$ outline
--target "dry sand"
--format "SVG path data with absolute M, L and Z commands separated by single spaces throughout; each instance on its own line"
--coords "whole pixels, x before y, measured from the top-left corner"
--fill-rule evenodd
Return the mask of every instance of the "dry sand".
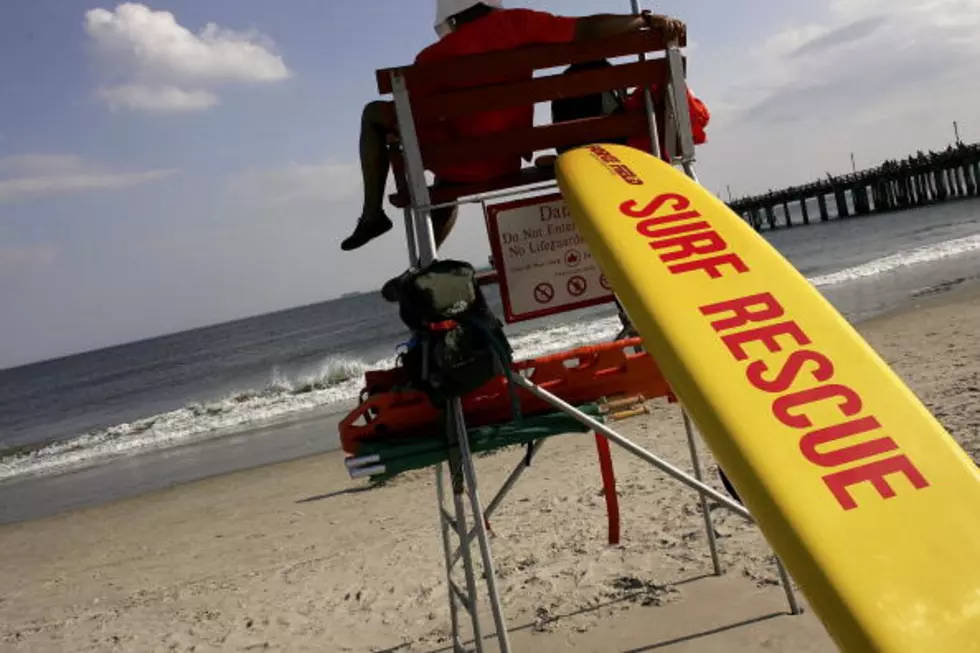
M 122 651 L 447 651 L 448 608 L 431 470 L 404 475 L 385 487 L 368 491 L 347 478 L 340 454 L 331 454 L 219 477 L 65 515 L 0 528 L 0 650 L 41 652 Z M 726 574 L 713 578 L 697 497 L 627 454 L 614 451 L 623 522 L 623 544 L 607 547 L 605 514 L 593 441 L 589 435 L 551 439 L 492 523 L 502 596 L 516 651 L 772 651 L 823 652 L 836 650 L 812 612 L 790 617 L 769 549 L 755 528 L 720 509 L 713 510 Z M 862 331 L 976 459 L 980 449 L 980 294 L 973 288 L 922 298 L 917 307 L 861 325 Z M 655 404 L 652 415 L 621 423 L 624 433 L 687 469 L 689 462 L 677 408 Z M 520 454 L 504 452 L 477 460 L 483 495 L 487 500 Z M 720 488 L 710 456 L 705 455 L 711 484 Z

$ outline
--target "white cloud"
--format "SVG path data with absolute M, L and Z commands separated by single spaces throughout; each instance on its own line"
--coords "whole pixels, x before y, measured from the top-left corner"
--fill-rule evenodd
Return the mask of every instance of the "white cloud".
M 98 93 L 104 99 L 111 110 L 139 110 L 155 112 L 176 112 L 200 110 L 210 108 L 218 104 L 219 100 L 218 95 L 206 90 L 186 90 L 173 86 L 149 86 L 137 84 L 127 84 L 99 89 Z
M 98 164 L 73 155 L 22 154 L 0 158 L 0 202 L 41 197 L 88 190 L 118 190 L 165 178 L 175 174 L 175 170 L 164 169 L 134 172 L 112 171 Z
M 696 62 L 695 86 L 712 111 L 708 145 L 704 148 L 705 170 L 715 187 L 730 183 L 740 192 L 755 192 L 810 180 L 827 172 L 850 171 L 849 152 L 854 150 L 860 165 L 870 165 L 920 149 L 942 148 L 952 139 L 951 121 L 976 114 L 980 106 L 980 89 L 975 82 L 980 43 L 974 36 L 980 24 L 980 0 L 827 0 L 825 18 L 805 24 L 789 25 L 747 53 L 711 52 L 715 59 Z
M 126 81 L 101 90 L 99 94 L 111 107 L 138 110 L 167 111 L 205 110 L 218 104 L 217 95 L 207 87 L 228 82 L 267 83 L 287 79 L 291 74 L 282 57 L 274 52 L 274 44 L 268 37 L 256 32 L 237 32 L 209 23 L 196 34 L 179 24 L 171 12 L 154 10 L 143 4 L 124 2 L 111 11 L 101 8 L 89 10 L 85 16 L 85 30 L 104 59 L 105 70 L 123 77 Z

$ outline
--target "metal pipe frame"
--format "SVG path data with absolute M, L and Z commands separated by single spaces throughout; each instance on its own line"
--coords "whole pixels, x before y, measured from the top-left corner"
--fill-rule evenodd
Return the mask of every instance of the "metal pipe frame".
M 557 182 L 553 180 L 548 180 L 514 188 L 497 191 L 489 191 L 468 196 L 464 196 L 458 199 L 452 201 L 421 207 L 430 211 L 441 208 L 445 208 L 467 204 L 479 204 L 498 199 L 514 196 L 557 189 Z
M 396 116 L 405 159 L 405 171 L 408 178 L 411 207 L 408 211 L 412 216 L 417 263 L 419 267 L 427 266 L 437 259 L 437 250 L 429 211 L 430 200 L 421 153 L 420 145 L 417 135 L 410 99 L 403 75 L 398 70 L 390 72 Z M 409 247 L 411 251 L 413 239 L 409 238 Z
M 496 574 L 485 522 L 485 516 L 479 497 L 476 474 L 473 462 L 461 400 L 457 398 L 451 402 L 449 412 L 455 423 L 455 432 L 459 435 L 458 444 L 460 450 L 461 464 L 466 483 L 477 534 L 477 541 L 481 551 L 484 573 L 484 580 L 487 587 L 500 653 L 510 653 L 509 635 L 496 585 Z M 465 525 L 461 524 L 459 534 L 462 539 L 467 532 Z M 475 592 L 471 592 L 471 599 L 474 604 L 474 618 L 476 615 Z M 465 556 L 470 547 L 464 545 L 462 548 Z M 454 495 L 461 500 L 461 494 Z
M 514 375 L 513 381 L 539 398 L 630 452 L 649 463 L 671 477 L 692 489 L 710 497 L 720 504 L 754 524 L 754 520 L 746 508 L 663 459 L 644 449 L 627 438 L 548 391 L 538 386 L 520 375 Z
M 459 434 L 456 430 L 456 422 L 451 412 L 447 410 L 445 430 L 448 450 L 448 466 L 452 490 L 455 521 L 444 511 L 440 501 L 440 514 L 443 524 L 449 524 L 459 538 L 462 533 L 468 532 L 466 508 L 463 500 L 465 478 L 462 472 L 463 454 L 459 447 Z M 462 554 L 464 575 L 467 589 L 464 594 L 450 577 L 447 587 L 451 601 L 460 600 L 470 617 L 472 631 L 477 653 L 483 653 L 483 640 L 482 627 L 479 616 L 476 576 L 470 547 L 463 547 Z M 454 637 L 459 638 L 458 621 L 457 628 L 454 632 Z M 479 515 L 474 512 L 474 519 L 479 521 Z M 450 572 L 453 566 L 447 562 Z
M 476 578 L 472 557 L 472 551 L 466 546 L 463 550 L 463 566 L 467 589 L 465 597 L 457 597 L 463 599 L 463 604 L 470 617 L 472 631 L 477 653 L 483 653 L 483 637 L 481 621 L 479 617 L 478 596 Z M 457 534 L 461 531 L 466 532 L 467 524 L 463 493 L 453 491 L 453 500 L 456 517 L 456 523 L 455 527 Z M 448 587 L 451 601 L 459 589 L 451 581 Z M 474 515 L 475 519 L 479 522 L 479 515 Z M 453 475 L 452 469 L 449 475 Z
M 716 536 L 711 514 L 706 497 L 703 493 L 699 493 L 702 512 L 705 523 L 706 533 L 713 566 L 716 576 L 721 576 L 723 573 L 717 549 Z M 682 416 L 695 476 L 696 480 L 703 482 L 701 470 L 694 432 L 687 410 L 682 409 Z
M 469 533 L 463 494 L 468 494 L 484 568 L 485 582 L 495 624 L 500 653 L 510 653 L 509 637 L 496 587 L 496 580 L 491 552 L 476 484 L 476 478 L 460 398 L 454 398 L 448 406 L 445 432 L 449 449 L 449 469 L 451 478 L 456 521 L 455 530 L 461 540 Z M 411 202 L 406 219 L 412 223 L 412 230 L 407 226 L 410 257 L 420 270 L 437 261 L 437 250 L 429 208 L 430 199 L 408 91 L 401 73 L 393 70 L 391 76 L 396 116 L 403 145 Z M 467 591 L 465 599 L 451 578 L 452 565 L 447 557 L 448 589 L 451 603 L 461 598 L 471 618 L 471 624 L 477 653 L 483 652 L 483 637 L 478 608 L 476 579 L 470 547 L 464 544 L 461 548 Z M 445 525 L 446 517 L 440 500 L 440 520 Z M 454 627 L 454 641 L 459 639 L 458 620 Z M 416 249 L 412 256 L 412 233 Z M 444 542 L 444 548 L 448 548 L 448 542 Z M 428 372 L 423 368 L 423 377 Z
M 406 231 L 406 239 L 409 257 L 409 265 L 412 269 L 419 266 L 419 257 L 416 239 L 413 216 L 412 212 L 410 208 L 404 209 L 404 219 Z
M 654 107 L 651 93 L 648 86 L 644 86 L 643 91 L 645 108 L 647 117 L 648 129 L 651 139 L 651 153 L 659 159 L 661 156 L 658 132 L 654 111 Z M 642 9 L 639 0 L 631 0 L 631 7 L 634 14 L 638 15 L 642 13 Z M 641 52 L 638 56 L 638 61 L 642 63 L 646 61 L 646 54 Z
M 474 538 L 479 544 L 488 594 L 501 653 L 510 653 L 509 637 L 496 585 L 496 579 L 486 522 L 513 487 L 540 446 L 540 442 L 532 444 L 527 456 L 512 472 L 485 511 L 481 504 L 461 401 L 457 398 L 448 405 L 446 431 L 449 454 L 448 466 L 452 483 L 455 523 L 445 509 L 445 489 L 442 463 L 436 465 L 436 486 L 452 626 L 454 652 L 466 650 L 461 641 L 457 599 L 469 613 L 476 652 L 483 652 L 483 635 L 478 611 L 476 577 L 470 547 Z M 432 206 L 408 91 L 401 73 L 394 70 L 391 74 L 395 110 L 403 144 L 411 205 L 405 209 L 406 236 L 410 266 L 418 270 L 437 260 L 437 250 L 430 216 L 432 209 L 487 201 L 510 196 L 544 191 L 557 186 L 554 181 L 498 192 L 490 192 Z M 685 410 L 683 415 L 694 471 L 693 477 L 653 454 L 520 375 L 514 375 L 513 382 L 692 489 L 699 493 L 712 561 L 716 576 L 722 573 L 715 535 L 707 499 L 711 498 L 726 508 L 753 523 L 754 519 L 746 508 L 703 483 L 693 427 Z M 682 62 L 677 46 L 669 43 L 666 54 L 671 78 L 668 88 L 668 109 L 666 119 L 679 128 L 684 171 L 697 182 L 694 166 L 694 151 Z M 644 101 L 653 155 L 661 159 L 658 132 L 650 88 L 643 87 Z M 776 562 L 792 613 L 800 613 L 788 575 L 777 555 Z M 463 563 L 467 592 L 463 593 L 453 580 L 453 568 L 461 558 Z M 374 459 L 349 466 L 351 475 L 382 468 Z M 468 529 L 463 493 L 468 494 L 474 529 Z M 450 541 L 450 529 L 456 533 L 460 544 L 454 551 Z M 640 0 L 630 0 L 634 13 L 641 13 Z M 639 61 L 646 61 L 646 54 L 639 54 Z
M 756 523 L 750 512 L 742 505 L 723 495 L 700 480 L 689 475 L 668 462 L 636 444 L 555 395 L 531 382 L 520 375 L 513 375 L 514 382 L 557 409 L 573 418 L 657 468 L 671 477 L 699 493 L 702 498 L 710 497 L 723 506 L 751 523 Z M 802 612 L 796 599 L 788 574 L 779 558 L 775 556 L 777 566 L 792 614 L 797 615 Z M 706 523 L 711 524 L 707 518 Z
M 685 80 L 682 56 L 680 50 L 674 42 L 667 46 L 666 55 L 670 77 L 669 92 L 669 100 L 673 110 L 673 118 L 677 121 L 675 133 L 680 139 L 682 161 L 685 165 L 694 161 L 694 150 L 693 133 L 690 118 L 690 109 L 687 94 L 687 85 Z
M 671 131 L 680 135 L 681 161 L 685 174 L 696 183 L 700 183 L 697 175 L 695 163 L 696 157 L 687 91 L 687 86 L 682 57 L 676 43 L 670 43 L 666 53 L 670 80 L 668 86 L 669 115 L 666 119 L 677 123 L 676 129 Z M 791 613 L 798 616 L 802 612 L 795 595 L 789 574 L 779 557 L 774 551 L 775 562 Z M 716 574 L 720 575 L 720 562 L 717 555 L 714 531 L 704 494 L 701 494 L 702 509 L 704 513 L 711 552 Z M 691 422 L 687 411 L 683 410 L 682 414 L 696 476 L 700 481 L 700 466 Z
M 445 512 L 445 493 L 443 473 L 443 464 L 439 463 L 435 468 L 439 520 L 443 546 L 447 585 L 450 589 L 450 613 L 454 653 L 464 650 L 459 635 L 459 625 L 456 598 L 452 591 L 453 580 L 452 569 L 455 563 L 450 561 L 450 552 L 451 546 L 449 537 L 450 525 Z M 473 616 L 471 612 L 471 620 Z
M 679 162 L 679 158 L 675 152 L 677 142 L 676 123 L 673 116 L 675 106 L 672 101 L 672 88 L 668 86 L 666 92 L 666 96 L 667 100 L 665 108 L 665 124 L 664 126 L 665 136 L 666 159 L 672 166 Z
M 488 521 L 496 511 L 524 472 L 529 466 L 534 456 L 539 452 L 545 440 L 541 440 L 531 443 L 529 452 L 513 470 L 504 483 L 490 502 L 484 512 L 483 518 Z M 451 564 L 455 564 L 461 554 L 461 548 L 469 545 L 477 535 L 477 531 L 473 529 L 466 534 L 460 547 L 451 553 L 449 558 Z

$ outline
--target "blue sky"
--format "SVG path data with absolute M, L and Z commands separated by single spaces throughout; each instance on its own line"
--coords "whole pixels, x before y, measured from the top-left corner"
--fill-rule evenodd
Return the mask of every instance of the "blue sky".
M 261 2 L 257 0 L 166 0 L 123 6 L 91 0 L 11 0 L 0 4 L 0 299 L 0 367 L 323 300 L 351 290 L 370 290 L 405 267 L 403 236 L 398 230 L 352 254 L 338 250 L 358 213 L 360 185 L 356 167 L 357 122 L 362 104 L 375 96 L 373 70 L 406 62 L 433 39 L 434 2 L 398 0 Z M 860 165 L 950 141 L 955 118 L 966 141 L 979 137 L 977 76 L 980 3 L 976 0 L 817 0 L 804 4 L 773 0 L 674 2 L 648 7 L 683 18 L 689 25 L 689 82 L 713 112 L 708 144 L 699 149 L 701 180 L 716 192 L 748 193 L 849 169 L 852 150 Z M 488 248 L 479 217 L 469 210 L 447 245 L 446 255 L 484 261 Z M 509 4 L 575 15 L 629 9 L 626 0 L 513 0 Z

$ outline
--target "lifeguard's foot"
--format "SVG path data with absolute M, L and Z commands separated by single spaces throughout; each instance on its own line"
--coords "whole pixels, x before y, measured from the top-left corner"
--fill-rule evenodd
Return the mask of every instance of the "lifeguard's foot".
M 382 235 L 391 229 L 393 225 L 391 221 L 383 212 L 377 215 L 366 215 L 361 217 L 358 221 L 354 232 L 346 239 L 342 242 L 341 247 L 343 251 L 349 251 L 357 249 L 374 239 Z

